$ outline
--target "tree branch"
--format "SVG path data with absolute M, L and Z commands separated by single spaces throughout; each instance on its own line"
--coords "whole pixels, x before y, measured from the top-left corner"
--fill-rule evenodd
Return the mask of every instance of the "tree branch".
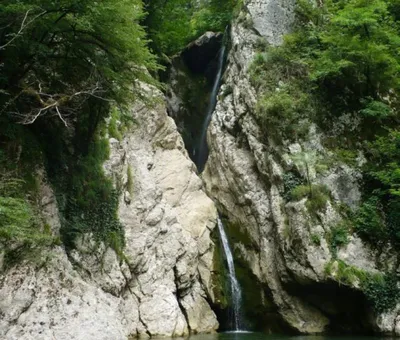
M 14 36 L 13 38 L 3 45 L 0 45 L 0 50 L 2 50 L 6 48 L 8 46 L 15 40 L 22 35 L 22 34 L 27 27 L 37 19 L 47 13 L 44 11 L 40 13 L 27 22 L 29 14 L 32 10 L 30 8 L 25 14 L 20 27 L 18 31 Z

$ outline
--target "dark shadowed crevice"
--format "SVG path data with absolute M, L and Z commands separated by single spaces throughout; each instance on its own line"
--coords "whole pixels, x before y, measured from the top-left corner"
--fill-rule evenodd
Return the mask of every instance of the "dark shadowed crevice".
M 168 114 L 173 118 L 183 139 L 190 158 L 196 163 L 197 158 L 196 153 L 202 135 L 204 123 L 207 115 L 207 109 L 210 103 L 210 94 L 212 90 L 218 70 L 218 58 L 222 43 L 223 34 L 208 32 L 191 44 L 181 53 L 172 59 L 167 71 L 166 82 L 168 86 L 166 93 Z

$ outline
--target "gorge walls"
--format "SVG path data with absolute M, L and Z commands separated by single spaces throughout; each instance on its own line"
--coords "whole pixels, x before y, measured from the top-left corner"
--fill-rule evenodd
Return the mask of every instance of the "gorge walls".
M 61 245 L 45 251 L 33 261 L 29 259 L 2 272 L 0 283 L 0 337 L 4 339 L 126 339 L 130 336 L 181 336 L 193 332 L 213 332 L 219 327 L 216 317 L 210 306 L 214 299 L 211 278 L 214 244 L 209 236 L 216 225 L 217 213 L 213 203 L 203 191 L 202 184 L 184 148 L 183 142 L 172 119 L 168 117 L 162 103 L 149 108 L 140 103 L 130 110 L 137 123 L 119 140 L 110 137 L 110 159 L 104 165 L 106 173 L 121 190 L 118 217 L 124 227 L 126 245 L 121 255 L 111 249 L 97 244 L 89 233 L 76 240 L 76 249 L 67 253 Z M 58 207 L 52 190 L 43 177 L 40 202 L 44 216 L 54 235 L 58 235 L 60 226 Z M 155 91 L 154 96 L 159 97 L 160 93 Z
M 262 297 L 257 316 L 252 315 L 252 320 L 259 318 L 262 330 L 273 330 L 278 318 L 285 327 L 303 333 L 348 332 L 398 334 L 397 311 L 374 314 L 360 290 L 360 280 L 355 276 L 343 285 L 343 273 L 353 268 L 373 274 L 384 273 L 387 267 L 396 266 L 395 256 L 389 252 L 380 253 L 364 243 L 354 233 L 347 244 L 332 249 L 332 238 L 342 220 L 339 205 L 346 204 L 351 210 L 360 203 L 359 172 L 338 160 L 322 172 L 308 160 L 297 162 L 298 158 L 316 152 L 324 158 L 330 158 L 330 152 L 320 143 L 324 133 L 311 122 L 305 139 L 294 143 L 280 136 L 284 143 L 279 143 L 274 136 L 273 126 L 262 131 L 256 118 L 256 108 L 259 95 L 250 80 L 250 68 L 260 44 L 274 46 L 282 43 L 284 34 L 288 32 L 295 23 L 295 1 L 261 0 L 250 0 L 245 2 L 241 12 L 233 23 L 230 32 L 231 47 L 217 105 L 208 132 L 210 155 L 202 177 L 206 185 L 207 193 L 216 201 L 218 209 L 229 221 L 227 229 L 234 243 L 235 260 L 244 271 L 239 279 L 245 287 L 245 277 L 251 275 L 256 283 L 246 289 L 257 291 L 256 296 Z M 329 198 L 322 208 L 312 212 L 306 198 L 296 201 L 289 199 L 290 177 L 295 172 L 315 185 L 325 185 L 329 191 Z M 250 316 L 252 308 L 248 306 Z

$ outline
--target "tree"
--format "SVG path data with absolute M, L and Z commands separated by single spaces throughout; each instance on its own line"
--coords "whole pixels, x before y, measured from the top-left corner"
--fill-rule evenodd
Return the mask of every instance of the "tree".
M 389 11 L 388 2 L 381 0 L 366 0 L 336 1 L 330 0 L 327 5 L 331 14 L 330 19 L 318 34 L 318 39 L 320 43 L 320 51 L 315 51 L 310 60 L 311 70 L 310 78 L 325 87 L 330 96 L 336 93 L 347 106 L 356 99 L 370 97 L 376 99 L 386 96 L 391 92 L 399 89 L 399 83 L 400 61 L 398 53 L 400 46 L 400 38 L 397 25 L 394 20 L 393 16 Z M 356 104 L 360 103 L 359 99 Z
M 231 19 L 235 6 L 241 2 L 237 0 L 213 0 L 205 1 L 183 0 L 144 0 L 145 6 L 148 15 L 144 23 L 148 27 L 150 36 L 152 40 L 152 47 L 156 53 L 170 56 L 180 51 L 189 43 L 207 31 L 224 31 Z
M 4 0 L 0 5 L 0 58 L 3 62 L 0 69 L 0 106 L 2 115 L 7 114 L 17 118 L 19 122 L 29 125 L 45 114 L 58 116 L 66 126 L 68 121 L 72 122 L 82 111 L 87 110 L 87 102 L 90 97 L 94 101 L 101 101 L 106 106 L 109 101 L 118 101 L 121 105 L 134 95 L 140 95 L 140 81 L 155 83 L 148 72 L 157 68 L 155 61 L 148 49 L 145 33 L 139 23 L 143 16 L 141 0 L 106 0 L 99 2 L 70 0 L 54 1 L 25 0 L 17 2 L 10 0 Z

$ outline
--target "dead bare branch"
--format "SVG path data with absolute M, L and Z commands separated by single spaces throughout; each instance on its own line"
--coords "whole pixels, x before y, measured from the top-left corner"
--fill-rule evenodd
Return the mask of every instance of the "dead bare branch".
M 38 14 L 28 21 L 27 22 L 29 14 L 32 10 L 30 8 L 25 14 L 20 27 L 18 31 L 6 44 L 2 45 L 0 45 L 0 50 L 4 49 L 8 46 L 15 40 L 23 34 L 24 30 L 36 20 L 40 17 L 46 13 L 46 11 L 42 11 L 42 12 Z
M 52 113 L 60 118 L 63 124 L 68 128 L 68 116 L 75 113 L 79 107 L 91 97 L 102 100 L 107 102 L 111 102 L 111 100 L 103 96 L 106 92 L 101 86 L 100 82 L 96 82 L 92 87 L 85 90 L 80 91 L 68 94 L 62 93 L 51 94 L 43 92 L 40 82 L 38 85 L 38 91 L 32 88 L 28 88 L 22 91 L 24 94 L 34 98 L 41 106 L 36 108 L 27 113 L 13 112 L 15 116 L 20 117 L 20 123 L 26 125 L 33 124 L 39 117 L 48 113 Z M 79 97 L 80 99 L 76 102 Z

